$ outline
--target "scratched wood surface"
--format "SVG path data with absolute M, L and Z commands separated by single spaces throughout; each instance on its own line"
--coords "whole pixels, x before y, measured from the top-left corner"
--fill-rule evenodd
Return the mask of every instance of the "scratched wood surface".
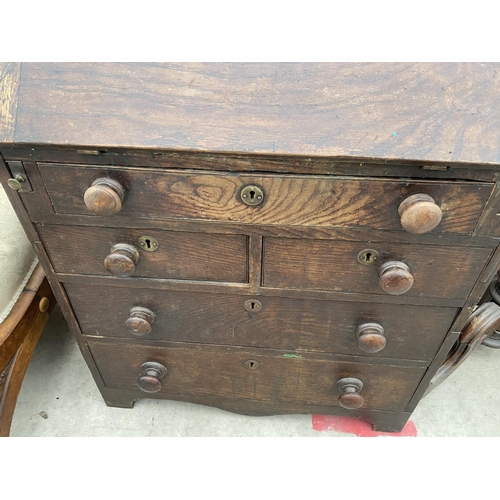
M 14 141 L 17 107 L 20 78 L 21 64 L 12 62 L 4 63 L 0 62 L 0 142 L 10 143 Z
M 219 172 L 181 172 L 173 170 L 141 169 L 115 169 L 100 167 L 86 167 L 41 163 L 39 167 L 50 198 L 47 202 L 60 214 L 93 215 L 84 203 L 84 194 L 96 177 L 108 177 L 119 182 L 124 187 L 125 197 L 120 212 L 113 217 L 120 217 L 124 226 L 132 218 L 199 220 L 252 224 L 293 225 L 324 227 L 354 227 L 404 232 L 398 212 L 398 206 L 406 198 L 416 193 L 424 193 L 432 196 L 443 212 L 443 219 L 433 233 L 471 234 L 493 189 L 492 183 L 391 180 L 297 176 L 234 174 L 223 174 Z M 256 185 L 264 190 L 264 201 L 256 206 L 248 206 L 241 201 L 241 189 L 246 185 Z M 34 212 L 41 210 L 38 204 Z
M 124 327 L 131 309 L 136 306 L 149 308 L 156 316 L 151 332 L 141 339 L 283 349 L 298 349 L 375 357 L 421 360 L 432 359 L 457 312 L 456 308 L 436 307 L 421 307 L 389 304 L 330 301 L 264 296 L 255 297 L 208 293 L 197 293 L 109 286 L 93 286 L 90 294 L 88 284 L 66 282 L 64 286 L 75 312 L 84 335 L 120 338 L 130 342 L 138 339 Z M 369 355 L 359 349 L 356 334 L 356 326 L 369 322 L 377 322 L 383 326 L 388 343 L 382 351 Z M 251 309 L 245 308 L 245 302 L 260 304 Z
M 159 395 L 168 399 L 170 395 L 180 394 L 233 397 L 245 399 L 285 403 L 303 403 L 317 405 L 338 406 L 339 393 L 335 381 L 345 377 L 359 377 L 365 384 L 362 391 L 366 409 L 383 409 L 387 411 L 403 411 L 426 368 L 417 367 L 332 361 L 328 355 L 308 354 L 295 355 L 282 351 L 265 349 L 235 348 L 190 344 L 166 343 L 166 347 L 121 343 L 108 344 L 103 342 L 87 341 L 105 384 L 108 388 L 136 389 L 139 397 L 148 396 L 137 389 L 137 381 L 141 373 L 141 365 L 148 361 L 159 362 L 167 368 L 167 375 L 162 380 L 162 387 Z M 244 363 L 251 360 L 260 364 L 257 370 L 246 368 Z
M 379 284 L 378 266 L 385 261 L 401 261 L 408 265 L 414 280 L 413 287 L 400 297 L 419 297 L 431 299 L 429 305 L 433 304 L 433 298 L 452 298 L 465 300 L 492 252 L 491 249 L 479 248 L 464 250 L 458 247 L 430 247 L 422 245 L 405 245 L 389 243 L 356 242 L 275 238 L 263 238 L 263 285 L 267 287 L 301 289 L 332 290 L 348 293 L 365 293 L 386 296 Z M 376 250 L 379 254 L 378 262 L 371 265 L 358 264 L 357 255 L 364 249 Z
M 99 228 L 41 225 L 37 228 L 56 272 L 102 275 L 110 275 L 104 265 L 104 260 L 110 253 L 111 247 L 118 243 L 126 243 L 134 246 L 141 253 L 134 277 L 179 279 L 184 280 L 200 280 L 241 283 L 248 282 L 248 247 L 246 235 L 207 234 L 167 231 L 151 231 L 146 228 L 139 229 L 117 228 Z M 141 236 L 153 236 L 158 242 L 158 249 L 152 252 L 142 251 L 138 241 Z
M 24 63 L 19 96 L 19 109 L 15 141 L 21 143 L 89 145 L 104 147 L 137 147 L 165 149 L 337 157 L 355 157 L 428 161 L 500 163 L 500 63 L 169 63 Z

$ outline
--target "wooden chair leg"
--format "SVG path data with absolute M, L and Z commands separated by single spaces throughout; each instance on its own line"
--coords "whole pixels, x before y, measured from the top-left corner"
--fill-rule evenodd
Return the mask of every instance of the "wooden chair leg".
M 13 415 L 24 376 L 35 348 L 56 302 L 42 270 L 38 267 L 23 291 L 19 301 L 19 308 L 13 309 L 13 314 L 2 324 L 3 330 L 0 329 L 0 339 L 4 333 L 5 340 L 0 346 L 0 437 L 9 437 Z
M 0 400 L 0 437 L 8 437 L 10 433 L 10 429 L 15 408 L 24 377 L 33 353 L 43 330 L 46 321 L 43 321 L 43 326 L 37 324 L 34 328 L 33 334 L 28 335 L 9 364 L 4 371 L 6 373 L 0 375 L 0 386 L 3 375 L 4 381 L 1 399 Z
M 479 344 L 483 343 L 485 339 L 492 335 L 500 325 L 500 306 L 493 302 L 488 302 L 483 304 L 471 315 L 460 336 L 456 343 L 449 353 L 447 358 L 439 368 L 430 383 L 424 395 L 425 396 L 452 374 L 470 355 Z

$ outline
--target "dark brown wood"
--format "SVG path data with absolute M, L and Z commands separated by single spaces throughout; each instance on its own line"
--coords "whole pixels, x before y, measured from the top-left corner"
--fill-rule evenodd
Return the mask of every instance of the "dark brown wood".
M 429 232 L 436 228 L 442 220 L 442 213 L 441 209 L 435 202 L 431 196 L 422 193 L 418 193 L 408 197 L 399 205 L 398 212 L 401 218 L 401 223 L 404 229 L 409 232 L 415 234 L 421 234 Z
M 40 225 L 38 229 L 56 272 L 101 275 L 108 274 L 104 262 L 112 247 L 117 244 L 138 245 L 139 238 L 144 235 L 150 235 L 156 238 L 159 244 L 158 250 L 153 252 L 140 251 L 140 259 L 130 280 L 139 277 L 184 279 L 242 283 L 248 283 L 248 250 L 247 237 L 243 235 L 205 234 L 153 230 L 146 227 L 142 229 L 97 228 L 48 226 Z
M 148 393 L 155 393 L 160 391 L 162 387 L 161 379 L 164 378 L 167 373 L 167 369 L 162 364 L 154 362 L 146 362 L 142 365 L 141 370 L 142 373 L 139 377 L 137 381 L 137 385 L 141 391 Z
M 471 291 L 467 300 L 450 327 L 449 332 L 447 336 L 440 347 L 411 400 L 406 410 L 411 413 L 415 409 L 418 403 L 423 396 L 436 372 L 446 359 L 454 344 L 459 337 L 461 332 L 467 323 L 470 317 L 483 297 L 496 273 L 500 268 L 500 245 L 493 253 Z
M 133 287 L 139 289 L 169 290 L 174 291 L 216 293 L 229 295 L 233 294 L 247 296 L 245 300 L 256 295 L 247 284 L 185 280 L 146 278 L 133 278 Z M 374 297 L 370 294 L 315 290 L 275 288 L 266 287 L 259 290 L 259 296 L 269 296 L 289 298 L 297 298 L 365 303 L 370 303 L 374 301 Z M 393 296 L 385 294 L 376 297 L 377 303 L 399 305 L 426 306 L 453 308 L 461 308 L 464 300 L 452 299 L 416 297 L 409 297 L 405 294 L 398 296 Z M 110 276 L 100 276 L 76 274 L 55 273 L 56 278 L 64 283 L 86 284 L 90 286 L 106 286 L 110 285 L 123 288 L 129 287 L 132 283 L 129 278 L 118 278 Z
M 168 399 L 178 401 L 183 401 L 211 406 L 242 415 L 258 417 L 262 416 L 291 414 L 342 415 L 367 421 L 371 423 L 374 431 L 383 432 L 400 432 L 411 416 L 410 412 L 396 412 L 382 411 L 363 408 L 356 410 L 348 410 L 338 406 L 332 407 L 299 403 L 293 404 L 280 402 L 275 404 L 271 402 L 228 397 L 216 397 L 202 394 L 192 395 L 172 394 Z M 139 394 L 137 390 L 114 389 L 105 388 L 101 390 L 105 403 L 110 407 L 133 408 L 135 401 L 143 397 L 154 399 L 163 399 L 163 394 Z
M 500 118 L 498 64 L 486 63 L 246 63 L 136 64 L 124 63 L 24 63 L 22 70 L 15 142 L 21 143 L 91 145 L 95 148 L 119 146 L 151 148 L 273 154 L 284 154 L 393 159 L 397 158 L 451 162 L 499 163 L 496 144 L 500 143 Z
M 112 179 L 104 177 L 105 178 L 99 178 L 94 180 L 89 188 L 84 192 L 84 201 L 86 208 L 96 215 L 101 216 L 108 216 L 116 214 L 121 210 L 125 192 L 122 186 L 117 182 Z
M 381 430 L 400 430 L 442 363 L 500 266 L 497 214 L 500 210 L 497 141 L 500 106 L 494 105 L 499 89 L 494 65 L 328 64 L 246 65 L 49 65 L 22 65 L 17 123 L 10 122 L 13 145 L 0 144 L 0 152 L 26 173 L 32 192 L 9 192 L 9 197 L 37 251 L 106 404 L 131 407 L 135 399 L 146 396 L 137 385 L 138 379 L 151 397 L 204 403 L 247 414 L 262 414 L 318 411 L 369 419 Z M 105 269 L 108 255 L 127 260 L 126 277 L 115 277 Z M 365 385 L 342 392 L 336 384 L 343 378 L 356 378 Z M 326 379 L 323 367 L 359 367 Z M 385 380 L 376 405 L 370 391 L 375 380 Z M 404 372 L 404 399 L 393 377 L 394 369 Z M 146 368 L 144 363 L 164 363 L 166 374 Z M 226 390 L 229 382 L 245 384 L 234 394 Z M 362 131 L 351 147 L 346 149 L 354 130 Z M 0 178 L 5 183 L 10 171 L 2 164 Z M 146 241 L 158 241 L 158 249 L 142 246 Z M 98 368 L 89 346 L 98 353 Z M 170 355 L 177 371 L 172 377 Z
M 140 260 L 140 253 L 135 246 L 124 243 L 117 243 L 111 247 L 110 252 L 104 260 L 104 266 L 108 272 L 117 277 L 129 277 L 135 274 L 136 270 L 136 267 Z
M 13 416 L 17 400 L 26 371 L 40 336 L 56 303 L 54 296 L 46 279 L 41 266 L 37 266 L 9 315 L 0 325 L 0 437 L 9 436 Z
M 379 254 L 380 262 L 397 260 L 405 263 L 409 268 L 414 280 L 413 286 L 404 296 L 466 299 L 471 287 L 475 282 L 491 253 L 490 249 L 474 249 L 474 251 L 465 251 L 459 248 L 446 247 L 432 248 L 424 246 L 391 244 L 378 244 L 374 246 L 369 242 L 337 242 L 290 239 L 264 238 L 263 279 L 263 286 L 268 287 L 332 290 L 347 292 L 367 293 L 375 295 L 384 294 L 380 286 L 377 265 L 361 265 L 357 259 L 358 253 L 367 248 L 374 248 Z
M 363 323 L 356 328 L 356 335 L 358 338 L 358 348 L 364 352 L 372 354 L 383 350 L 387 344 L 387 340 L 385 334 L 385 329 L 379 323 Z
M 397 208 L 409 196 L 426 193 L 442 206 L 443 218 L 434 233 L 472 234 L 494 184 L 466 182 L 447 183 L 435 181 L 413 181 L 343 178 L 312 176 L 288 176 L 240 174 L 225 175 L 218 172 L 182 172 L 170 170 L 122 169 L 45 164 L 39 166 L 56 214 L 92 215 L 84 203 L 84 194 L 95 179 L 104 175 L 123 186 L 126 192 L 122 208 L 114 218 L 123 217 L 122 224 L 126 225 L 130 217 L 162 219 L 189 219 L 250 224 L 295 225 L 322 227 L 349 227 L 404 231 Z M 259 186 L 265 193 L 264 201 L 260 205 L 249 206 L 242 202 L 240 191 L 247 185 Z
M 89 284 L 65 283 L 65 288 L 78 318 L 83 333 L 88 336 L 113 337 L 130 341 L 134 338 L 124 325 L 133 307 L 145 307 L 155 314 L 155 320 L 147 339 L 160 340 L 296 350 L 308 350 L 377 357 L 419 360 L 430 360 L 434 355 L 455 315 L 457 310 L 452 308 L 422 307 L 368 303 L 356 303 L 284 298 L 261 295 L 255 298 L 262 304 L 260 309 L 248 310 L 245 306 L 248 296 L 229 295 L 216 293 L 195 293 L 110 286 L 92 286 L 92 293 L 88 294 Z M 387 343 L 383 350 L 368 352 L 358 346 L 358 326 L 376 321 L 384 331 Z
M 25 145 L 14 144 L 1 147 L 5 160 L 21 160 L 33 162 L 48 162 L 113 166 L 135 166 L 176 169 L 216 170 L 223 172 L 233 171 L 240 172 L 250 171 L 284 173 L 352 176 L 371 177 L 390 177 L 432 179 L 465 180 L 496 182 L 500 179 L 500 175 L 494 164 L 455 163 L 443 162 L 425 162 L 400 159 L 393 160 L 370 158 L 359 159 L 308 157 L 292 155 L 251 155 L 205 152 L 192 152 L 145 150 L 129 148 L 112 148 L 100 149 L 97 155 L 84 154 L 77 146 L 51 146 L 35 144 Z
M 365 401 L 363 397 L 360 393 L 364 386 L 363 382 L 356 378 L 343 378 L 337 382 L 337 387 L 341 394 L 338 399 L 339 405 L 346 409 L 353 410 L 358 409 L 364 406 Z
M 405 263 L 397 261 L 384 261 L 379 267 L 379 283 L 382 290 L 389 295 L 400 295 L 409 291 L 412 287 L 414 283 L 414 279 L 409 268 Z
M 249 269 L 249 291 L 256 294 L 260 294 L 260 286 L 262 279 L 262 253 L 263 237 L 260 235 L 249 235 L 249 261 L 248 265 Z
M 125 326 L 130 333 L 140 337 L 151 334 L 152 326 L 155 320 L 156 316 L 150 309 L 138 306 L 133 306 L 130 311 L 129 316 L 125 322 Z
M 362 379 L 364 384 L 363 391 L 366 408 L 394 411 L 403 410 L 416 387 L 424 370 L 419 367 L 413 367 L 335 362 L 330 360 L 327 355 L 316 355 L 305 353 L 299 356 L 282 351 L 273 351 L 265 349 L 235 348 L 191 344 L 180 344 L 166 343 L 164 348 L 133 344 L 108 344 L 94 340 L 87 340 L 106 386 L 110 388 L 134 389 L 141 372 L 142 364 L 153 360 L 165 366 L 168 372 L 162 382 L 160 393 L 167 398 L 172 394 L 199 394 L 247 398 L 272 402 L 301 403 L 316 405 L 337 406 L 340 393 L 336 386 L 337 381 L 345 377 L 354 377 Z M 255 360 L 260 364 L 258 369 L 248 369 L 243 364 L 248 360 Z

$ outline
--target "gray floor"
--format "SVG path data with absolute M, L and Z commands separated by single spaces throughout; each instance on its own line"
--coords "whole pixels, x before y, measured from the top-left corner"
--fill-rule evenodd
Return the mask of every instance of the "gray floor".
M 312 415 L 299 415 L 264 417 L 248 417 L 230 413 L 217 409 L 192 404 L 168 401 L 139 400 L 132 410 L 106 407 L 60 311 L 55 309 L 38 345 L 27 373 L 19 398 L 11 430 L 11 436 L 304 436 L 319 437 L 352 436 L 352 433 L 335 430 L 318 431 L 313 428 Z M 464 364 L 445 382 L 421 402 L 411 417 L 418 436 L 500 436 L 500 393 L 497 382 L 500 375 L 500 350 L 493 350 L 480 346 Z

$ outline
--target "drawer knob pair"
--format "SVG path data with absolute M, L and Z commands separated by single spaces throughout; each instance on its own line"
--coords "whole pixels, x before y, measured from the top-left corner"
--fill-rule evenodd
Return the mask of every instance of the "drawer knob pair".
M 408 197 L 399 205 L 398 210 L 402 227 L 409 233 L 418 234 L 430 232 L 440 223 L 442 216 L 442 211 L 431 196 L 422 193 L 418 193 Z M 91 185 L 84 193 L 84 202 L 89 211 L 99 216 L 111 216 L 121 211 L 125 194 L 125 190 L 119 182 L 108 177 L 101 177 L 94 180 Z M 244 203 L 251 205 L 260 204 L 264 198 L 264 192 L 257 186 L 246 186 L 240 193 L 241 198 Z

